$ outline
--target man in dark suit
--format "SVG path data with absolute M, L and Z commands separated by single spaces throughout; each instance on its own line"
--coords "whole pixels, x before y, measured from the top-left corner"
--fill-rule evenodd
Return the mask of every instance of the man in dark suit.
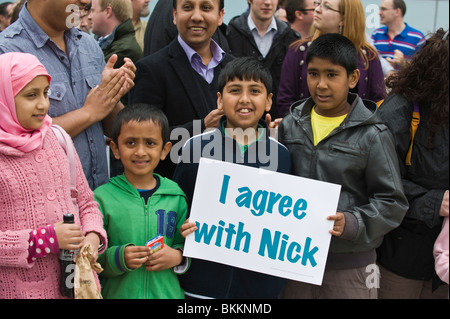
M 164 47 L 177 37 L 178 33 L 177 27 L 175 25 L 173 19 L 173 0 L 159 0 L 153 10 L 146 27 L 144 38 L 144 45 L 143 56 L 146 56 L 156 52 Z M 224 22 L 217 29 L 212 39 L 226 52 L 228 52 L 229 48 L 225 34 L 227 26 Z
M 136 65 L 137 69 L 134 88 L 129 93 L 129 104 L 144 103 L 158 106 L 164 111 L 168 118 L 171 129 L 171 140 L 175 147 L 168 158 L 161 162 L 156 172 L 171 179 L 177 160 L 177 153 L 181 148 L 183 143 L 195 133 L 200 134 L 205 128 L 216 128 L 224 111 L 217 109 L 217 81 L 220 71 L 232 58 L 223 51 L 212 38 L 218 26 L 222 25 L 224 12 L 224 0 L 174 0 L 173 5 L 174 11 L 173 16 L 178 32 L 178 37 L 167 46 L 161 50 L 140 60 Z M 184 129 L 174 131 L 177 127 Z

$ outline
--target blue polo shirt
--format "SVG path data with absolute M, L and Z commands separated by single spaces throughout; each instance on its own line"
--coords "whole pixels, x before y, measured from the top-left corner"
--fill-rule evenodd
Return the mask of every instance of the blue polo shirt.
M 402 32 L 393 39 L 390 39 L 387 26 L 382 27 L 375 30 L 372 35 L 373 44 L 379 53 L 383 58 L 394 58 L 394 50 L 398 49 L 403 53 L 407 61 L 411 60 L 414 53 L 419 50 L 421 46 L 426 40 L 422 32 L 409 26 L 409 25 L 405 23 L 406 26 Z
M 52 78 L 49 97 L 50 103 L 49 116 L 57 117 L 82 107 L 90 90 L 101 82 L 101 74 L 105 65 L 104 56 L 97 42 L 90 36 L 75 28 L 70 29 L 65 32 L 65 38 L 67 49 L 67 54 L 59 48 L 39 26 L 31 16 L 24 5 L 19 15 L 19 19 L 0 34 L 0 54 L 8 52 L 23 52 L 35 55 L 45 67 Z M 92 190 L 109 181 L 104 136 L 101 123 L 95 123 L 72 139 L 83 167 L 84 173 Z

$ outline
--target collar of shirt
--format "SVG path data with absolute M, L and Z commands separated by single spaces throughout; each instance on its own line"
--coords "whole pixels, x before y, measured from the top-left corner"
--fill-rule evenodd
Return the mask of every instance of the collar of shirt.
M 110 34 L 103 37 L 99 37 L 98 39 L 98 43 L 102 50 L 104 50 L 114 41 L 114 37 L 113 34 L 114 34 L 116 29 L 114 29 L 113 33 Z
M 265 57 L 270 49 L 274 37 L 277 31 L 278 31 L 276 21 L 273 17 L 271 23 L 265 32 L 264 36 L 261 37 L 255 24 L 251 17 L 250 13 L 247 20 L 248 26 L 252 33 L 254 39 L 256 43 L 261 54 Z
M 270 31 L 275 32 L 278 30 L 277 27 L 276 21 L 273 16 L 271 23 L 267 29 L 265 33 L 266 36 Z M 256 30 L 258 32 L 257 28 L 250 14 L 249 13 L 247 21 L 249 28 L 252 32 Z
M 224 57 L 225 53 L 215 41 L 211 39 L 210 47 L 212 54 L 212 58 L 207 66 L 203 63 L 200 55 L 194 50 L 178 35 L 178 40 L 181 46 L 185 52 L 193 69 L 206 81 L 210 84 L 214 78 L 214 68 L 220 64 Z
M 405 27 L 400 33 L 396 35 L 396 37 L 399 36 L 406 38 L 408 34 L 409 28 L 408 24 L 405 21 Z M 388 37 L 388 33 L 389 29 L 387 26 L 385 26 L 381 28 L 386 36 Z
M 407 23 L 405 21 L 404 24 L 405 22 L 405 27 L 399 35 L 405 38 L 408 37 L 408 33 L 410 29 Z

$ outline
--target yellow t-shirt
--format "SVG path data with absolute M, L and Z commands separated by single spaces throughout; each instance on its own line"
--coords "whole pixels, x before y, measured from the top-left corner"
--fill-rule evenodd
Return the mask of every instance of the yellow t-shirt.
M 311 123 L 314 139 L 314 145 L 316 145 L 323 139 L 327 136 L 336 128 L 343 122 L 347 115 L 347 114 L 337 117 L 325 117 L 320 115 L 315 112 L 315 105 L 311 112 Z

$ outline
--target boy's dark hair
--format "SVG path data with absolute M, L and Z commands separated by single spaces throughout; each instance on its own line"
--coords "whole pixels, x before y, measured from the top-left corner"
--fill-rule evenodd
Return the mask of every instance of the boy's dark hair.
M 346 37 L 336 33 L 331 33 L 322 35 L 313 41 L 307 52 L 306 59 L 307 66 L 311 60 L 316 57 L 319 58 L 329 60 L 334 64 L 339 65 L 345 68 L 348 76 L 355 70 L 357 69 L 358 59 L 358 54 L 356 49 L 352 42 Z
M 270 73 L 268 69 L 259 61 L 253 57 L 243 57 L 239 58 L 236 58 L 229 62 L 221 72 L 218 81 L 218 92 L 223 93 L 223 90 L 227 82 L 231 81 L 236 78 L 240 80 L 248 80 L 261 81 L 267 89 L 267 94 L 272 93 L 272 78 Z
M 129 122 L 134 121 L 138 122 L 149 121 L 149 120 L 156 124 L 160 126 L 161 130 L 161 134 L 164 146 L 169 140 L 170 136 L 170 130 L 168 120 L 166 116 L 160 108 L 148 104 L 142 103 L 138 103 L 126 107 L 119 112 L 115 117 L 112 129 L 112 139 L 117 146 L 118 142 L 118 138 L 120 134 L 122 125 Z
M 224 10 L 224 0 L 219 0 L 219 13 L 223 8 Z M 177 10 L 176 9 L 177 3 L 177 0 L 173 0 L 173 9 Z

